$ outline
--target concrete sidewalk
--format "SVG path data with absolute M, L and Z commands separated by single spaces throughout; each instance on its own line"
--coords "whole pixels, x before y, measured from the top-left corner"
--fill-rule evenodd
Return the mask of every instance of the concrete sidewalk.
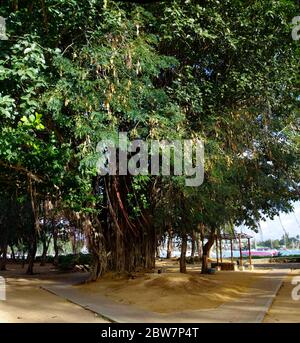
M 146 311 L 131 305 L 120 304 L 98 294 L 88 294 L 79 290 L 74 286 L 67 284 L 51 285 L 43 286 L 42 288 L 54 294 L 93 312 L 112 322 L 127 323 L 224 323 L 258 323 L 262 322 L 282 284 L 283 280 L 289 272 L 289 269 L 279 269 L 275 270 L 270 270 L 265 276 L 261 278 L 253 285 L 249 294 L 234 301 L 226 303 L 215 309 L 178 312 L 170 314 L 162 314 Z

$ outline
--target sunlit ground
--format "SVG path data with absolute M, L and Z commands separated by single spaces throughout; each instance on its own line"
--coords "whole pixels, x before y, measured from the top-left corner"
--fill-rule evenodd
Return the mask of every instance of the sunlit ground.
M 261 291 L 255 287 L 258 281 L 272 277 L 267 269 L 284 267 L 284 265 L 261 263 L 257 265 L 254 271 L 236 272 L 226 271 L 211 275 L 200 275 L 200 264 L 188 264 L 188 274 L 180 274 L 177 260 L 164 260 L 158 262 L 155 273 L 135 273 L 128 278 L 110 273 L 98 282 L 90 284 L 82 284 L 75 286 L 80 292 L 107 297 L 114 301 L 124 304 L 134 305 L 142 309 L 159 313 L 169 313 L 192 310 L 205 309 L 213 309 L 225 303 L 233 301 L 250 293 L 259 297 Z M 40 288 L 40 286 L 65 282 L 72 283 L 80 283 L 87 277 L 87 273 L 73 273 L 63 274 L 54 269 L 52 265 L 41 267 L 36 265 L 36 274 L 32 276 L 23 275 L 26 269 L 22 269 L 20 265 L 8 264 L 8 271 L 0 273 L 7 279 L 7 301 L 0 301 L 0 322 L 103 322 L 104 320 L 93 313 L 52 294 Z M 300 275 L 300 270 L 294 270 L 285 280 L 283 286 L 264 321 L 269 322 L 300 322 L 300 301 L 293 301 L 291 297 L 292 288 L 296 286 L 291 285 L 292 276 Z M 156 273 L 158 269 L 162 270 L 161 274 Z

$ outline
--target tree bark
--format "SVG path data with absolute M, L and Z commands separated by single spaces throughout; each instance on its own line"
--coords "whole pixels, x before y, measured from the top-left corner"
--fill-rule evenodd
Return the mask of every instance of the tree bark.
M 49 246 L 50 240 L 48 243 L 47 238 L 48 237 L 44 237 L 44 239 L 42 241 L 43 249 L 41 258 L 41 262 L 40 264 L 41 266 L 45 266 L 47 259 L 47 254 Z
M 194 258 L 195 254 L 196 246 L 196 236 L 194 231 L 192 232 L 191 243 L 191 258 Z
M 37 250 L 37 239 L 35 230 L 34 228 L 34 233 L 29 245 L 28 260 L 28 267 L 26 273 L 27 274 L 29 275 L 33 275 L 33 271 L 35 258 Z
M 160 235 L 156 235 L 156 243 L 155 241 L 156 245 L 155 250 L 156 250 L 155 254 L 157 259 L 160 258 L 160 248 L 162 244 L 161 239 L 161 235 L 159 234 Z
M 150 209 L 143 209 L 139 216 L 132 215 L 132 204 L 129 204 L 127 194 L 129 193 L 134 194 L 136 203 L 138 204 L 138 198 L 135 194 L 130 176 L 111 176 L 104 179 L 106 207 L 107 209 L 107 227 L 104 226 L 103 232 L 105 237 L 106 249 L 109 254 L 109 269 L 121 273 L 132 273 L 138 270 L 152 270 L 155 266 L 155 257 L 156 237 L 154 228 L 152 224 L 152 213 Z
M 89 250 L 92 256 L 92 258 L 89 277 L 87 281 L 89 282 L 98 280 L 106 272 L 107 266 L 107 255 L 104 237 L 100 221 L 95 216 L 92 219 L 92 214 L 83 214 L 83 228 L 85 233 L 88 240 L 88 244 Z
M 24 248 L 22 250 L 22 269 L 24 269 L 26 261 L 25 254 L 26 252 Z
M 180 273 L 186 273 L 186 261 L 187 243 L 187 234 L 185 233 L 183 233 L 182 238 L 181 247 L 180 264 Z
M 2 258 L 0 258 L 0 271 L 4 271 L 6 270 L 7 256 L 7 244 L 4 244 L 1 249 L 0 257 L 2 253 Z
M 202 223 L 198 225 L 199 231 L 199 233 L 197 235 L 197 242 L 198 254 L 199 258 L 202 258 L 203 256 L 203 251 L 205 235 L 205 228 L 203 224 Z
M 93 193 L 98 195 L 99 189 L 104 191 L 100 194 L 103 196 L 103 205 L 98 208 L 97 204 L 91 205 L 97 210 L 97 214 L 81 214 L 81 220 L 88 246 L 92 257 L 91 273 L 88 281 L 95 281 L 100 277 L 108 270 L 116 272 L 121 274 L 125 273 L 130 274 L 138 270 L 152 270 L 155 266 L 156 239 L 157 239 L 152 221 L 152 213 L 150 209 L 143 209 L 139 215 L 137 216 L 132 213 L 132 204 L 128 200 L 128 193 L 134 194 L 137 205 L 139 201 L 132 186 L 132 181 L 130 176 L 107 176 L 105 177 L 96 177 L 93 181 Z
M 172 228 L 170 227 L 168 227 L 168 231 L 166 232 L 168 232 L 167 245 L 167 259 L 170 259 L 172 257 L 173 245 L 173 235 Z
M 200 237 L 198 237 L 197 240 L 197 249 L 198 257 L 201 259 L 203 255 L 203 242 L 202 242 Z
M 73 230 L 73 231 L 70 236 L 70 239 L 72 247 L 72 251 L 73 255 L 77 255 L 78 253 L 78 245 L 76 235 L 76 231 Z
M 53 242 L 54 254 L 53 264 L 54 266 L 58 266 L 59 262 L 59 254 L 58 237 L 58 228 L 56 227 L 54 221 L 53 223 Z
M 33 183 L 31 178 L 29 178 L 29 191 L 31 203 L 32 212 L 34 223 L 32 229 L 32 231 L 29 237 L 29 249 L 28 262 L 28 266 L 26 274 L 31 275 L 33 274 L 33 270 L 37 249 L 37 235 L 40 231 L 39 213 L 39 209 L 37 197 L 35 184 Z
M 212 229 L 210 233 L 210 235 L 207 242 L 206 243 L 203 247 L 203 252 L 202 263 L 201 274 L 207 274 L 208 272 L 208 260 L 210 251 L 212 246 L 213 246 L 215 237 L 215 229 Z
M 16 258 L 14 249 L 13 245 L 8 246 L 10 247 L 11 253 L 11 257 L 14 263 L 16 260 Z

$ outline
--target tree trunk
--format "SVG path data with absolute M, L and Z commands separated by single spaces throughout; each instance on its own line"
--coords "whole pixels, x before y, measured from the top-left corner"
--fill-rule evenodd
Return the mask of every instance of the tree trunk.
M 4 271 L 6 270 L 7 256 L 7 244 L 6 244 L 2 246 L 1 252 L 2 254 L 2 258 L 0 260 L 0 271 Z M 0 255 L 1 257 L 1 253 Z
M 200 235 L 198 233 L 197 238 L 197 251 L 199 259 L 201 259 L 203 255 L 203 245 L 204 245 L 202 240 L 201 239 Z
M 191 258 L 194 258 L 195 254 L 196 246 L 196 240 L 195 233 L 193 230 L 192 234 L 191 245 Z
M 215 238 L 215 229 L 212 229 L 209 237 L 207 242 L 206 243 L 203 247 L 203 251 L 202 264 L 201 273 L 203 274 L 207 274 L 208 272 L 208 260 L 210 251 L 212 246 L 213 246 Z
M 11 253 L 11 258 L 14 263 L 16 260 L 16 258 L 13 245 L 8 246 L 10 247 Z
M 107 176 L 93 178 L 93 194 L 99 194 L 99 190 L 103 190 L 103 203 L 107 206 L 102 206 L 97 209 L 97 204 L 93 205 L 97 211 L 97 214 L 81 214 L 81 222 L 83 227 L 89 250 L 92 256 L 91 272 L 88 281 L 95 281 L 100 277 L 108 270 L 120 273 L 127 273 L 131 274 L 137 270 L 152 270 L 155 266 L 156 238 L 154 227 L 152 224 L 152 213 L 150 209 L 143 210 L 139 216 L 132 215 L 132 204 L 128 202 L 128 193 L 135 194 L 132 185 L 132 181 L 130 176 Z M 136 200 L 138 204 L 138 196 Z
M 105 272 L 107 268 L 107 255 L 105 243 L 101 225 L 100 221 L 97 219 L 96 214 L 93 219 L 88 213 L 83 216 L 83 223 L 82 223 L 84 231 L 88 240 L 88 244 L 89 250 L 92 256 L 92 258 L 89 277 L 87 281 L 89 282 L 98 280 Z
M 37 242 L 36 233 L 34 229 L 34 235 L 30 243 L 28 255 L 28 267 L 26 273 L 26 274 L 31 275 L 33 275 L 33 271 L 35 258 L 37 250 Z
M 169 227 L 168 230 L 167 248 L 167 259 L 170 259 L 172 257 L 173 245 L 173 233 L 171 227 Z
M 156 244 L 155 251 L 156 249 L 155 254 L 157 259 L 161 258 L 160 257 L 160 248 L 162 243 L 161 242 L 161 236 L 160 234 L 156 236 L 156 242 L 155 242 Z
M 199 230 L 197 242 L 198 244 L 198 254 L 199 258 L 203 258 L 204 241 L 205 237 L 205 227 L 203 223 L 199 223 L 198 228 Z
M 45 266 L 47 258 L 48 245 L 47 244 L 47 239 L 45 236 L 42 242 L 43 248 L 43 249 L 42 253 L 40 266 Z
M 186 273 L 186 260 L 187 242 L 187 234 L 185 233 L 183 233 L 182 237 L 181 248 L 180 265 L 180 273 Z
M 71 235 L 70 234 L 70 239 L 72 247 L 72 251 L 73 255 L 77 255 L 78 253 L 78 245 L 76 235 L 76 231 L 73 231 Z
M 37 250 L 37 235 L 40 231 L 39 213 L 39 209 L 36 191 L 36 186 L 32 182 L 31 178 L 29 178 L 29 191 L 30 195 L 32 212 L 34 221 L 34 224 L 32 228 L 32 231 L 29 238 L 29 247 L 28 266 L 26 274 L 30 275 L 34 274 L 33 273 L 34 262 Z
M 26 261 L 25 256 L 25 254 L 26 252 L 24 248 L 22 250 L 22 269 L 24 269 Z
M 109 255 L 108 266 L 110 270 L 120 273 L 132 273 L 138 270 L 152 270 L 155 266 L 155 257 L 156 237 L 154 228 L 152 224 L 152 213 L 150 209 L 142 211 L 138 217 L 132 215 L 132 206 L 128 201 L 127 194 L 135 192 L 132 186 L 132 181 L 130 176 L 113 176 L 104 178 L 105 198 L 107 211 L 106 215 L 107 221 L 101 221 L 103 228 L 103 233 L 105 237 L 105 242 L 106 250 Z M 138 198 L 136 200 L 138 204 Z
M 106 256 L 103 251 L 99 253 L 92 253 L 92 258 L 89 277 L 87 281 L 89 282 L 96 281 L 102 276 L 103 276 L 106 270 Z
M 54 266 L 58 266 L 59 260 L 59 254 L 58 237 L 58 230 L 54 223 L 53 230 L 53 246 L 55 254 L 54 256 L 53 263 Z

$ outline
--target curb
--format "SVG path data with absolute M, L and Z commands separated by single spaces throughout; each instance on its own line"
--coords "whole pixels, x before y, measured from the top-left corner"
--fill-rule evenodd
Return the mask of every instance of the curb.
M 259 313 L 253 314 L 252 318 L 244 322 L 258 323 L 262 323 L 267 313 L 271 307 L 279 291 L 282 286 L 284 281 L 289 274 L 291 270 L 286 268 L 285 272 L 280 275 L 280 277 L 273 286 L 268 292 L 261 300 L 262 304 L 255 304 L 259 307 L 255 311 Z M 72 300 L 72 297 L 68 298 L 62 291 L 62 293 L 54 288 L 45 286 L 39 286 L 44 290 L 66 300 L 71 303 L 81 307 L 97 315 L 107 321 L 111 323 L 125 323 L 124 315 L 119 318 L 110 312 L 110 308 L 106 314 L 105 306 L 108 304 L 104 304 L 104 309 L 103 313 L 100 306 L 96 310 L 93 305 L 86 298 L 86 300 L 79 304 L 77 300 Z M 171 322 L 176 322 L 176 315 L 174 318 L 167 318 L 168 317 L 156 315 L 154 322 L 164 323 L 165 322 L 170 322 L 169 319 L 173 319 Z M 207 310 L 197 310 L 196 309 L 195 314 L 200 311 L 201 315 L 199 319 L 200 322 L 214 322 L 211 317 L 207 318 L 207 321 L 203 319 L 203 315 L 206 311 L 211 312 L 215 311 L 216 309 L 212 310 L 211 309 Z M 223 304 L 219 306 L 219 310 L 223 309 L 228 312 L 233 310 L 225 307 L 229 304 Z M 241 322 L 237 319 L 232 321 L 221 320 L 220 322 L 226 323 L 227 322 Z M 151 322 L 152 316 L 150 316 L 145 322 Z M 136 322 L 143 322 L 145 321 L 133 321 Z
M 118 323 L 118 322 L 100 313 L 96 312 L 89 308 L 89 307 L 87 304 L 86 306 L 80 305 L 77 303 L 67 298 L 60 295 L 56 294 L 56 292 L 43 286 L 40 286 L 39 288 L 50 293 L 75 305 L 93 313 L 99 317 L 105 320 L 106 320 L 111 323 Z
M 289 269 L 289 273 L 288 271 L 281 280 L 281 281 L 277 286 L 275 289 L 274 293 L 267 302 L 260 314 L 257 315 L 255 323 L 262 323 L 264 319 L 271 307 L 278 293 L 282 286 L 285 279 L 289 274 L 291 271 L 291 269 Z

